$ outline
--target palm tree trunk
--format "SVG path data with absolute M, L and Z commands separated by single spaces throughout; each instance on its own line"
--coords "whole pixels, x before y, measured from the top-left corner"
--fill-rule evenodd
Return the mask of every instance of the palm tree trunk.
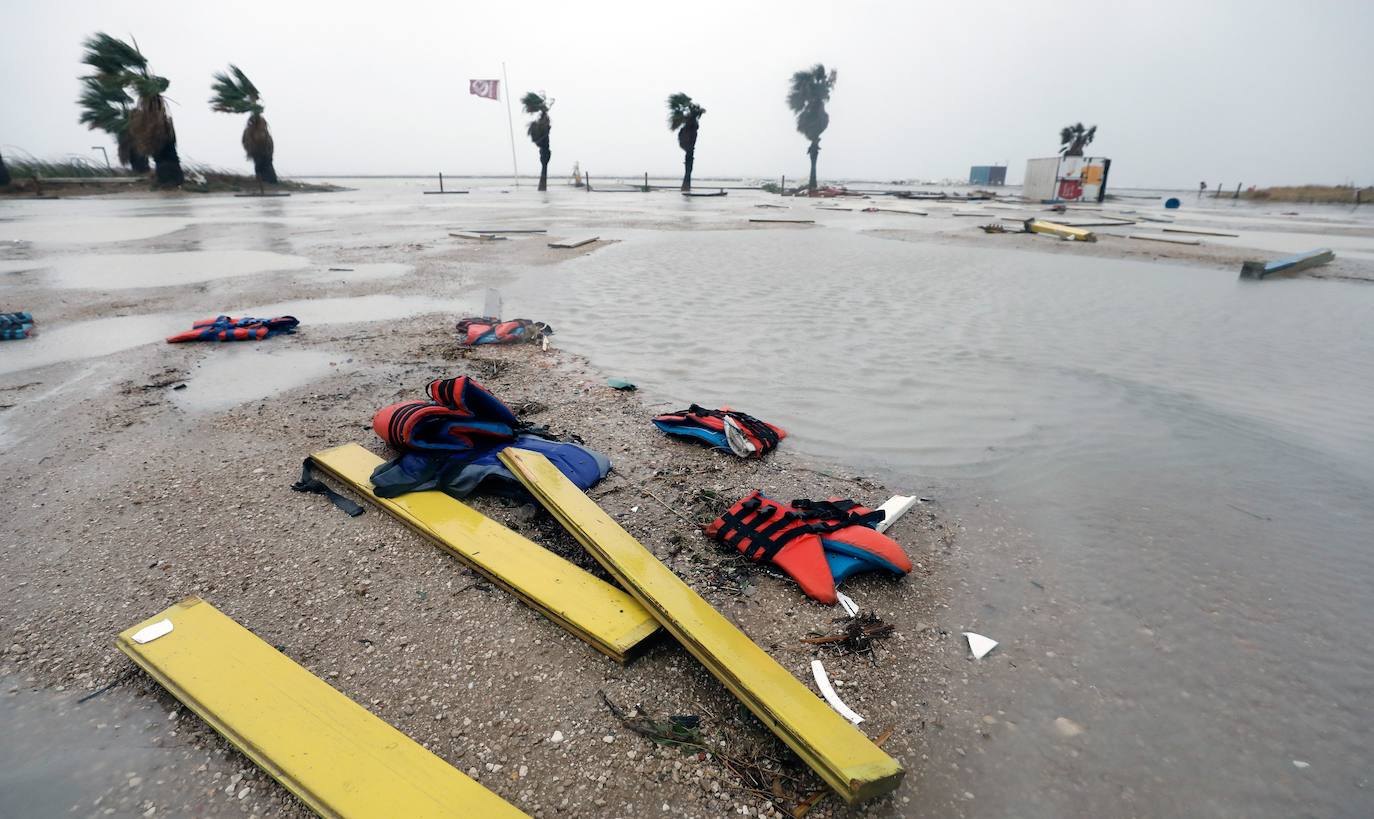
M 7 186 L 11 183 L 11 178 L 8 169 L 3 160 L 3 155 L 0 155 L 0 187 Z
M 810 174 L 808 186 L 809 190 L 814 191 L 817 187 L 817 180 L 816 169 L 819 150 L 819 140 L 813 140 L 808 151 L 810 158 Z
M 167 140 L 152 158 L 156 165 L 156 178 L 158 186 L 180 186 L 185 180 L 174 140 Z
M 694 163 L 694 148 L 685 151 L 684 165 L 685 171 L 682 186 L 683 191 L 691 191 L 691 180 Z
M 540 152 L 541 172 L 537 190 L 542 192 L 547 190 L 547 172 L 548 164 L 551 158 L 551 151 L 547 144 L 540 145 Z
M 254 157 L 255 175 L 259 182 L 270 184 L 278 184 L 278 179 L 274 167 L 272 158 L 262 158 Z
M 129 165 L 132 171 L 139 173 L 147 173 L 150 169 L 150 163 L 148 157 L 135 151 L 131 151 L 129 155 Z

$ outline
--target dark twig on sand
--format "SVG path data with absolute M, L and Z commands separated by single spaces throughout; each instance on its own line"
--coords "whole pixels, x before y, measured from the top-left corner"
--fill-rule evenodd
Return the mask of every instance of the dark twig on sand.
M 138 668 L 130 668 L 118 677 L 106 685 L 78 699 L 75 704 L 82 704 L 103 694 L 122 684 L 138 673 Z

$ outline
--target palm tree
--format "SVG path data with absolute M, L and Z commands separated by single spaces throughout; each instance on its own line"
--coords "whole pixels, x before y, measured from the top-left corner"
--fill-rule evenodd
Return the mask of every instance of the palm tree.
M 810 140 L 809 152 L 811 167 L 808 188 L 813 191 L 817 187 L 816 168 L 820 137 L 828 126 L 829 117 L 825 107 L 837 79 L 837 71 L 831 70 L 828 74 L 823 64 L 818 63 L 810 69 L 796 72 L 791 79 L 791 86 L 787 101 L 789 106 L 796 116 L 797 130 Z
M 11 182 L 10 172 L 4 162 L 2 153 L 0 155 L 0 187 L 8 186 Z
M 104 33 L 99 33 L 84 41 L 83 63 L 95 69 L 95 73 L 81 78 L 82 91 L 77 101 L 82 111 L 79 121 L 92 130 L 102 130 L 115 138 L 119 161 L 136 172 L 145 173 L 149 170 L 148 157 L 134 148 L 132 135 L 129 130 L 129 119 L 133 102 L 125 88 L 128 73 L 146 67 L 146 60 L 135 48 Z
M 705 109 L 694 102 L 687 94 L 679 92 L 670 96 L 667 101 L 669 112 L 669 129 L 677 131 L 679 144 L 684 152 L 684 175 L 682 185 L 682 191 L 690 191 L 695 149 L 699 127 L 699 118 L 705 113 Z
M 1084 155 L 1084 148 L 1092 142 L 1095 136 L 1097 125 L 1085 129 L 1083 123 L 1079 122 L 1073 125 L 1062 128 L 1060 133 L 1061 145 L 1060 152 L 1067 157 L 1080 157 Z
M 132 136 L 129 130 L 130 107 L 133 102 L 117 78 L 97 74 L 82 78 L 82 91 L 78 101 L 82 111 L 79 121 L 92 130 L 101 130 L 113 136 L 116 140 L 118 161 L 138 173 L 147 173 L 151 167 L 148 158 L 134 149 Z
M 273 163 L 274 144 L 267 122 L 262 115 L 264 108 L 257 88 L 236 65 L 230 64 L 229 73 L 219 72 L 214 74 L 213 95 L 209 101 L 213 111 L 229 113 L 250 113 L 241 141 L 248 158 L 253 160 L 255 167 L 255 175 L 259 182 L 276 184 L 278 180 Z
M 538 187 L 538 191 L 547 191 L 547 167 L 551 157 L 549 134 L 551 129 L 549 110 L 552 104 L 542 93 L 528 92 L 521 101 L 525 114 L 539 115 L 527 125 L 527 132 L 531 140 L 539 149 L 541 172 Z

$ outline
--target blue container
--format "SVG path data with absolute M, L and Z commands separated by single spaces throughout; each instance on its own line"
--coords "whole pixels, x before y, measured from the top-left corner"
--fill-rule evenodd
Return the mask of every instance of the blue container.
M 1181 204 L 1180 199 L 1171 197 L 1165 201 L 1164 206 L 1167 209 L 1178 209 Z

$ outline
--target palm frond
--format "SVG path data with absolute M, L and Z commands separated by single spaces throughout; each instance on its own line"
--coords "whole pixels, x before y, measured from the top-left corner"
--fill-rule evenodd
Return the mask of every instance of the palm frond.
M 837 79 L 837 71 L 832 70 L 828 72 L 823 64 L 818 63 L 809 69 L 795 72 L 792 77 L 787 102 L 789 107 L 796 115 L 798 131 L 813 141 L 817 140 L 828 126 L 829 118 L 825 108 Z
M 521 99 L 521 104 L 526 114 L 543 114 L 548 112 L 548 105 L 547 98 L 542 94 L 534 92 L 527 92 Z
M 123 132 L 127 127 L 129 107 L 132 101 L 121 84 L 101 75 L 92 75 L 81 79 L 82 89 L 77 101 L 81 111 L 79 121 L 92 130 L 100 130 L 116 135 Z
M 687 94 L 680 92 L 670 96 L 667 101 L 669 112 L 669 130 L 678 130 L 690 124 L 696 124 L 699 119 L 706 111 L 703 107 L 694 102 Z
M 136 47 L 102 32 L 98 32 L 83 41 L 84 54 L 81 62 L 92 67 L 100 74 L 117 75 L 132 71 L 141 71 L 147 68 L 147 60 Z
M 209 101 L 212 109 L 219 112 L 260 114 L 264 111 L 257 88 L 236 65 L 230 64 L 228 72 L 217 72 L 213 75 L 212 96 Z

